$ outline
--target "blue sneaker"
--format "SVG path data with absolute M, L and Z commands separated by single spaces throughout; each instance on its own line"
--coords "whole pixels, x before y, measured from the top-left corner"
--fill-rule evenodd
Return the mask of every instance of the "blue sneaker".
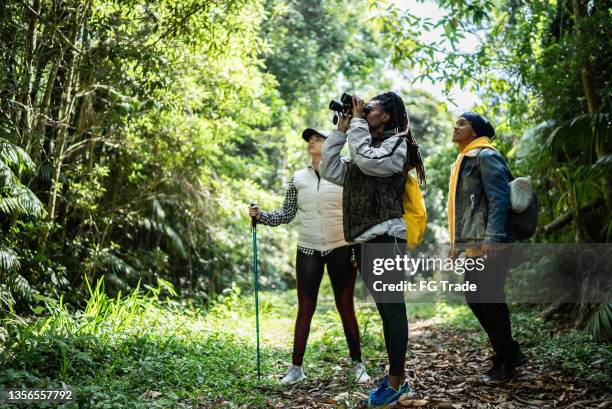
M 388 383 L 386 387 L 380 387 L 377 390 L 370 392 L 368 400 L 368 406 L 369 408 L 382 406 L 387 405 L 393 406 L 402 396 L 407 394 L 411 390 L 408 381 L 406 380 L 403 385 L 402 384 L 398 392 L 391 387 Z M 381 386 L 384 381 L 384 379 L 381 383 Z
M 385 376 L 381 379 L 375 382 L 377 387 L 369 391 L 371 393 L 373 393 L 382 389 L 386 389 L 389 385 L 389 382 L 388 375 L 383 375 Z

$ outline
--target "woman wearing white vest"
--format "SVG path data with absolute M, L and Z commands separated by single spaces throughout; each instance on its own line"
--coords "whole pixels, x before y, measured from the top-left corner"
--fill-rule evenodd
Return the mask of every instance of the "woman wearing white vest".
M 251 217 L 256 217 L 260 224 L 271 226 L 292 222 L 297 213 L 299 224 L 299 232 L 296 263 L 298 310 L 295 327 L 292 366 L 280 382 L 284 384 L 292 384 L 305 378 L 302 364 L 312 317 L 315 311 L 320 283 L 326 266 L 330 277 L 337 308 L 341 318 L 351 358 L 355 363 L 355 378 L 357 383 L 365 383 L 370 380 L 361 359 L 359 329 L 355 314 L 353 298 L 356 275 L 356 271 L 352 265 L 350 245 L 344 240 L 343 227 L 342 188 L 321 178 L 319 174 L 319 164 L 321 160 L 321 148 L 329 133 L 308 128 L 302 134 L 303 139 L 308 142 L 308 152 L 311 157 L 311 162 L 307 167 L 296 172 L 289 184 L 282 209 L 262 212 L 258 207 L 251 207 L 249 213 Z

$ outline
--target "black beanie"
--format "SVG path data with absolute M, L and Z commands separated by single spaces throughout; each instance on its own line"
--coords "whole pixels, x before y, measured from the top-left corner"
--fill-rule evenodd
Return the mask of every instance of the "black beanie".
M 495 131 L 493 127 L 489 121 L 484 117 L 476 113 L 472 112 L 465 112 L 459 116 L 462 117 L 469 121 L 477 137 L 485 136 L 491 138 L 495 135 Z

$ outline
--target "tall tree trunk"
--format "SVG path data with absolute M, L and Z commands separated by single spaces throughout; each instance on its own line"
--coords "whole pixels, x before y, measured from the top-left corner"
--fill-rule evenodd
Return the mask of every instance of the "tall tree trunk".
M 59 68 L 64 56 L 65 48 L 60 46 L 60 49 L 52 66 L 49 71 L 45 87 L 45 92 L 38 111 L 38 117 L 36 122 L 35 131 L 37 134 L 41 135 L 45 134 L 45 128 L 46 126 L 52 93 L 56 81 Z M 32 155 L 32 159 L 37 163 L 41 162 L 42 157 L 41 144 L 36 144 L 33 149 Z
M 57 136 L 57 146 L 54 152 L 53 158 L 54 174 L 48 206 L 48 219 L 53 220 L 56 216 L 59 181 L 64 161 L 64 155 L 66 147 L 69 142 L 70 137 L 68 130 L 71 124 L 72 116 L 76 102 L 76 97 L 74 91 L 77 87 L 78 77 L 77 69 L 79 64 L 81 54 L 77 46 L 84 22 L 85 12 L 81 7 L 74 11 L 74 15 L 71 35 L 69 39 L 71 46 L 66 56 L 64 68 L 66 75 L 63 85 L 62 93 L 57 112 L 58 131 Z
M 23 59 L 23 64 L 22 84 L 19 96 L 15 99 L 22 104 L 15 120 L 16 125 L 20 128 L 21 137 L 20 144 L 23 146 L 24 139 L 31 133 L 32 120 L 31 122 L 32 112 L 32 101 L 30 100 L 34 61 L 34 52 L 36 48 L 37 37 L 36 36 L 36 29 L 39 13 L 40 15 L 40 0 L 35 0 L 33 6 L 24 6 L 25 12 L 24 14 L 28 16 L 28 29 L 25 44 L 25 51 Z
M 0 115 L 9 121 L 13 120 L 15 112 L 14 105 L 10 102 L 14 96 L 15 71 L 17 63 L 15 57 L 16 51 L 19 47 L 16 26 L 12 24 L 13 12 L 5 1 L 0 1 L 0 55 L 4 62 L 7 71 L 1 76 L 4 80 L 0 85 Z

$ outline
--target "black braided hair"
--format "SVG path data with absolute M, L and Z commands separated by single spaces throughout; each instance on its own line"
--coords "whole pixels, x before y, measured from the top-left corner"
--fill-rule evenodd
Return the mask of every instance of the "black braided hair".
M 409 125 L 409 118 L 403 101 L 399 95 L 391 91 L 379 95 L 371 99 L 380 103 L 383 111 L 390 115 L 390 121 L 385 126 L 386 130 L 391 129 L 395 131 L 398 135 L 407 139 L 408 145 L 408 160 L 410 160 L 410 165 L 416 168 L 418 179 L 421 184 L 426 184 L 425 170 L 419 147 L 416 142 L 416 139 Z

